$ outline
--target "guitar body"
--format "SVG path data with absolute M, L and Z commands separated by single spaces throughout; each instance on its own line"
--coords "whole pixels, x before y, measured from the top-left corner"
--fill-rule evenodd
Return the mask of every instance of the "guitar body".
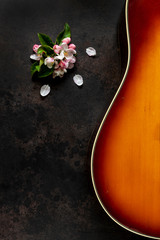
M 109 108 L 106 113 L 99 129 L 93 146 L 91 164 L 91 171 L 94 188 L 97 196 L 104 210 L 108 213 L 110 217 L 123 227 L 135 233 L 148 237 L 160 239 L 160 0 L 127 0 L 125 13 L 126 15 L 126 27 L 128 42 L 128 61 L 125 74 L 121 84 Z

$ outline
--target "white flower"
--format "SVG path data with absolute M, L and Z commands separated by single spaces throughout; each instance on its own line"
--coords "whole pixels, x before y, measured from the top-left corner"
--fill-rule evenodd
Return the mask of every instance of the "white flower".
M 54 63 L 54 58 L 50 57 L 47 57 L 46 59 L 45 57 L 44 64 L 48 66 L 47 67 L 51 69 Z
M 42 56 L 39 54 L 32 54 L 31 56 L 30 54 L 30 59 L 38 61 L 40 60 Z
M 64 70 L 63 68 L 59 68 L 55 70 L 54 70 L 53 74 L 53 78 L 57 77 L 58 75 L 61 79 L 63 77 L 64 73 L 68 72 L 67 71 L 64 67 Z
M 83 85 L 83 79 L 81 75 L 78 74 L 74 76 L 73 79 L 76 85 L 80 86 Z
M 47 96 L 50 92 L 50 86 L 48 85 L 43 85 L 40 90 L 40 95 L 43 97 Z
M 58 69 L 59 68 L 59 64 L 58 61 L 54 61 L 54 69 Z
M 96 50 L 94 48 L 90 47 L 89 46 L 86 50 L 86 53 L 90 56 L 95 56 L 96 54 Z

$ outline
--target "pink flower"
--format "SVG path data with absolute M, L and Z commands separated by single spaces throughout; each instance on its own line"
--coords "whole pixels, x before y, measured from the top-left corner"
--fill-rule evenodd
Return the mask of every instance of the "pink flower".
M 37 53 L 38 49 L 41 45 L 34 44 L 36 45 L 33 46 L 33 50 L 36 54 Z
M 75 49 L 76 47 L 76 45 L 74 44 L 70 44 L 69 47 L 69 49 Z
M 54 44 L 53 49 L 56 54 L 60 54 L 59 53 L 61 49 L 61 46 L 57 45 L 55 45 Z
M 65 38 L 61 41 L 64 43 L 69 44 L 71 42 L 71 38 L 69 37 Z
M 73 55 L 73 57 L 66 59 L 63 61 L 67 63 L 66 65 L 67 67 L 65 68 L 72 69 L 74 66 L 75 61 L 76 63 L 76 59 Z
M 63 69 L 67 69 L 69 65 L 68 61 L 64 60 L 61 60 L 59 64 L 59 66 Z
M 76 58 L 73 56 L 70 58 L 68 58 L 68 61 L 71 63 L 75 63 L 76 62 Z
M 76 58 L 74 57 L 72 58 L 71 58 L 67 60 L 68 62 L 68 69 L 72 69 L 74 66 L 75 61 L 76 63 Z
M 69 63 L 68 69 L 72 69 L 74 66 L 74 64 L 70 62 Z

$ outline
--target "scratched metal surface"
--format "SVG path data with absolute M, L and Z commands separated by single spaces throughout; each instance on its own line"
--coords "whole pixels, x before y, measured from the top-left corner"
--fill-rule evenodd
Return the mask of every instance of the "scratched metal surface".
M 1 111 L 0 126 L 0 240 L 98 240 L 137 239 L 141 238 L 121 228 L 105 214 L 97 200 L 92 186 L 90 174 L 90 152 L 96 130 L 120 83 L 121 73 L 119 47 L 117 43 L 117 27 L 125 0 L 63 0 L 59 1 L 23 0 L 0 0 L 0 27 L 1 31 L 0 40 L 0 107 Z M 30 74 L 30 61 L 29 57 L 32 52 L 33 43 L 38 43 L 37 32 L 46 33 L 54 39 L 63 28 L 65 22 L 70 23 L 73 41 L 77 46 L 78 56 L 76 66 L 73 70 L 67 73 L 63 79 L 53 80 L 51 94 L 44 99 L 40 99 L 39 90 L 44 81 L 32 80 Z M 75 74 L 81 74 L 85 80 L 82 88 L 77 88 L 72 79 Z M 87 46 L 93 46 L 97 51 L 96 58 L 89 58 L 84 51 Z

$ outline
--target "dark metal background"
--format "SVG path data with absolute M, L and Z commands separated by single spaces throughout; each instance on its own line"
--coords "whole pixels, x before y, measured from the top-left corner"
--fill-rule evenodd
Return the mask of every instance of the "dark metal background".
M 123 229 L 122 229 L 105 214 L 98 201 L 93 190 L 90 174 L 90 156 L 93 140 L 98 126 L 117 89 L 121 79 L 120 54 L 117 38 L 117 27 L 124 4 L 124 0 L 63 0 L 59 1 L 51 0 L 0 0 L 0 28 L 1 32 L 0 39 L 0 105 L 1 109 L 0 126 L 0 232 L 0 240 L 92 240 L 143 239 Z M 54 40 L 63 27 L 65 22 L 70 23 L 72 34 L 72 42 L 76 44 L 78 54 L 76 67 L 65 75 L 63 79 L 53 80 L 51 94 L 43 100 L 38 93 L 44 81 L 31 80 L 30 69 L 31 63 L 29 57 L 32 52 L 33 44 L 38 43 L 37 32 L 47 33 Z M 74 74 L 81 74 L 85 80 L 82 88 L 78 88 L 72 81 Z M 97 55 L 94 59 L 86 56 L 85 49 L 90 46 L 94 47 L 97 51 Z

